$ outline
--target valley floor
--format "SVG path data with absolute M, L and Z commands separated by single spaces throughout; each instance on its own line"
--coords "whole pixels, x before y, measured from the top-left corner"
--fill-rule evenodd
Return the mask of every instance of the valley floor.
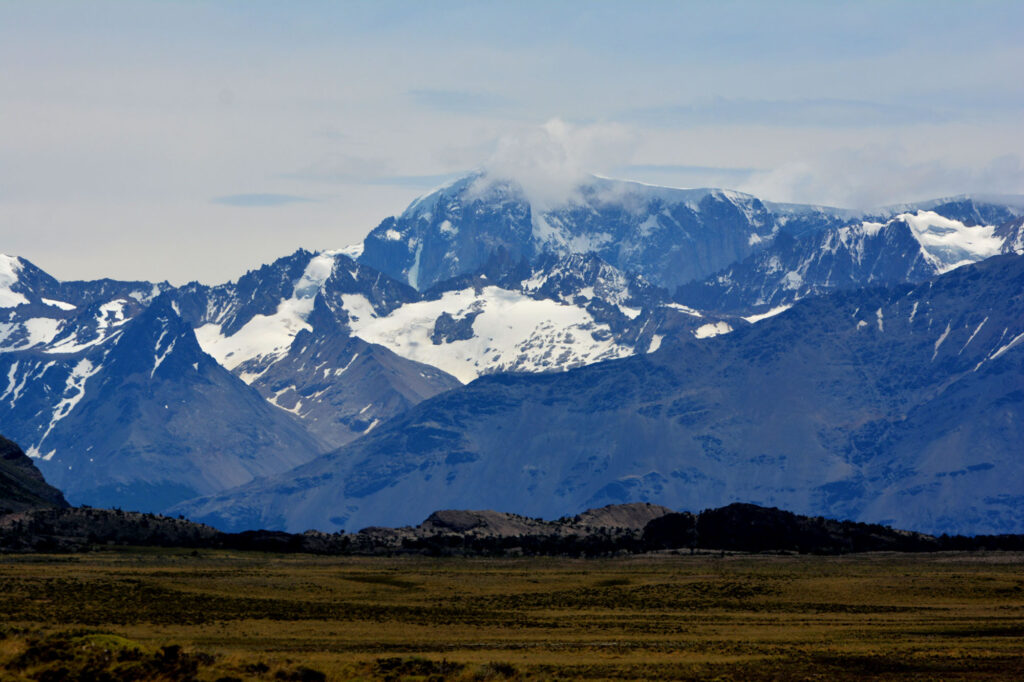
M 0 555 L 0 679 L 398 680 L 547 679 L 823 678 L 1024 679 L 1024 553 L 869 554 L 838 557 L 688 554 L 585 560 L 551 558 L 469 559 L 322 557 L 233 552 L 110 548 L 83 555 Z

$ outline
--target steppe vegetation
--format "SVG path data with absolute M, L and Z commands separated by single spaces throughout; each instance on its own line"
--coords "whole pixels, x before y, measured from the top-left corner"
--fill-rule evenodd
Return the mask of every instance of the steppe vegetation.
M 818 556 L 697 553 L 642 555 L 608 559 L 526 558 L 324 557 L 224 551 L 117 548 L 76 555 L 0 555 L 0 678 L 15 680 L 374 680 L 631 679 L 831 679 L 851 677 L 943 679 L 1024 679 L 1024 554 L 1000 552 Z

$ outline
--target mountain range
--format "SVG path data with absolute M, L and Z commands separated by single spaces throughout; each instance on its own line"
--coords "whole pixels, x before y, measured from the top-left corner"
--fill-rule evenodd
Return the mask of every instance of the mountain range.
M 1024 391 L 1021 370 L 1024 201 L 1014 197 L 963 197 L 861 212 L 766 202 L 731 190 L 675 190 L 595 177 L 559 207 L 532 202 L 515 182 L 475 173 L 426 195 L 370 232 L 360 246 L 325 252 L 297 251 L 225 285 L 58 281 L 21 257 L 0 256 L 0 430 L 20 443 L 70 502 L 187 514 L 223 528 L 342 529 L 413 522 L 439 507 L 487 507 L 553 517 L 608 503 L 646 501 L 691 509 L 745 501 L 939 532 L 1020 532 L 1019 418 Z
M 739 500 L 815 514 L 877 522 L 930 532 L 1011 532 L 1020 527 L 1024 467 L 1020 447 L 1024 439 L 1024 258 L 1003 255 L 918 285 L 847 292 L 805 300 L 783 314 L 711 339 L 679 337 L 656 352 L 555 374 L 489 376 L 425 402 L 360 439 L 292 471 L 179 507 L 187 514 L 221 527 L 324 527 L 323 510 L 332 510 L 330 528 L 353 528 L 373 524 L 399 525 L 441 506 L 493 507 L 534 516 L 555 516 L 602 504 L 654 500 L 675 508 L 699 509 Z

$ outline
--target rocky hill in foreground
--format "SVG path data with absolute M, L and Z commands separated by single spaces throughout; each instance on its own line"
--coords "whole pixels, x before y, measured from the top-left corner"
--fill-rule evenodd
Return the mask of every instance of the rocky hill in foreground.
M 0 514 L 38 509 L 68 508 L 68 504 L 61 492 L 47 483 L 30 458 L 12 441 L 0 436 Z

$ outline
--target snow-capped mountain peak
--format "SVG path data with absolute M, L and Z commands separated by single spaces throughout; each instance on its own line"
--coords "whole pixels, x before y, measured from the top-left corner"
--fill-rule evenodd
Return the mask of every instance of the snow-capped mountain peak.
M 324 284 L 334 271 L 339 252 L 333 251 L 311 255 L 301 275 L 291 287 L 290 296 L 280 299 L 272 313 L 256 313 L 237 330 L 227 333 L 223 322 L 209 322 L 196 328 L 196 335 L 202 348 L 230 371 L 244 365 L 253 365 L 252 369 L 241 373 L 241 377 L 250 384 L 263 370 L 286 353 L 299 332 L 311 329 L 308 318 L 313 309 L 315 297 L 322 291 Z
M 565 255 L 594 253 L 621 270 L 640 274 L 656 285 L 671 287 L 704 276 L 763 247 L 778 230 L 777 220 L 757 198 L 734 191 L 713 189 L 684 190 L 592 177 L 578 187 L 572 198 L 558 205 L 533 205 L 515 181 L 473 174 L 419 199 L 399 216 L 386 219 L 366 237 L 360 261 L 424 292 L 442 281 L 477 271 L 500 253 L 514 261 L 530 260 L 541 254 Z

